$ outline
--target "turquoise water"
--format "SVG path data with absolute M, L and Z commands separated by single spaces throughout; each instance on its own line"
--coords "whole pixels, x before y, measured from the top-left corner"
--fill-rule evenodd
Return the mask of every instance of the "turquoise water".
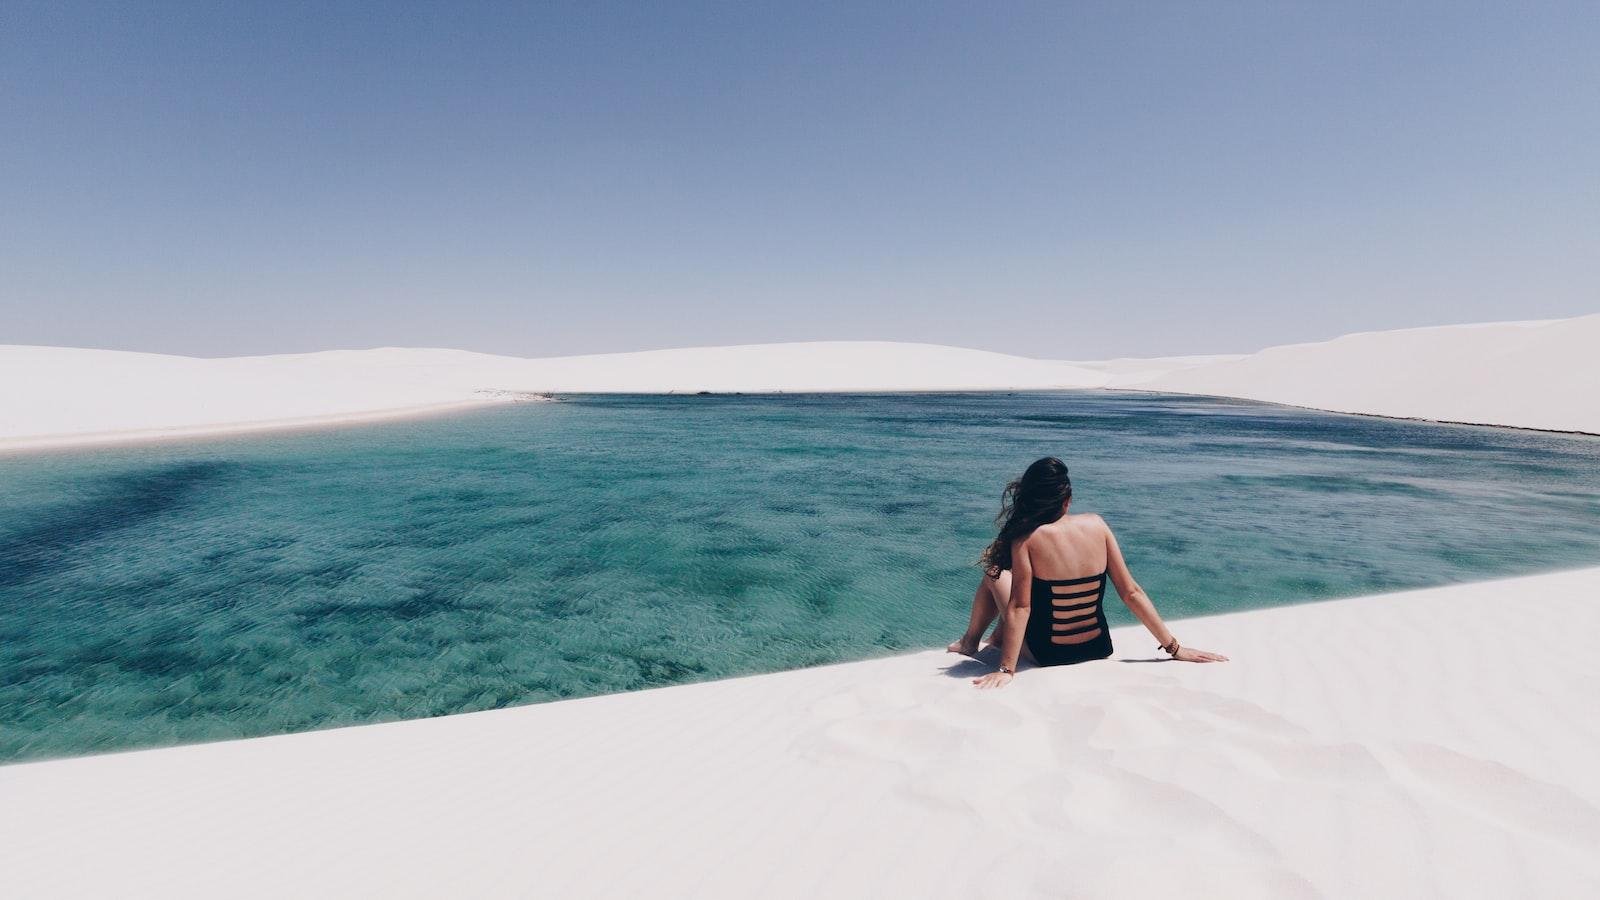
M 1118 531 L 1134 571 L 1169 618 L 1600 563 L 1600 439 L 1320 414 L 1259 404 L 1156 395 L 1088 392 L 998 395 L 588 397 L 332 431 L 0 458 L 0 761 L 25 759 L 445 714 L 869 657 L 946 643 L 961 631 L 1001 486 L 1038 455 L 1061 455 L 1073 469 L 1079 509 L 1102 512 Z

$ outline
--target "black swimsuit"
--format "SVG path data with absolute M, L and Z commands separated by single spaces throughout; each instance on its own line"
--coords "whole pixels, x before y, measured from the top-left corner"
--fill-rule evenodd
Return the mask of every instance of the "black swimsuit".
M 1098 575 L 1062 580 L 1033 579 L 1029 617 L 1023 639 L 1039 666 L 1062 665 L 1107 658 L 1113 650 L 1102 602 L 1108 573 L 1104 571 Z M 1056 638 L 1064 638 L 1069 642 L 1056 642 Z

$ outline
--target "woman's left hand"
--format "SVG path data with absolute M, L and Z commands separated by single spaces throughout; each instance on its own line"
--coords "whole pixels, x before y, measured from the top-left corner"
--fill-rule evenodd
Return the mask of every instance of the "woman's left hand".
M 980 689 L 1002 688 L 1009 684 L 1014 677 L 1012 673 L 996 671 L 973 680 L 973 684 Z

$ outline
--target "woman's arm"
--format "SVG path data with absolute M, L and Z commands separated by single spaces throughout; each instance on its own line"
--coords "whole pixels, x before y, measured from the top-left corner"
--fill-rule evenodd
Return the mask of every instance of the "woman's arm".
M 973 680 L 979 688 L 1002 687 L 1009 683 L 1015 673 L 1030 612 L 1032 574 L 1026 539 L 1013 543 L 1011 592 L 1009 599 L 1001 614 L 1004 631 L 1001 647 L 1000 670 Z
M 1176 646 L 1173 658 L 1178 660 L 1196 662 L 1226 661 L 1227 657 L 1215 653 L 1178 646 L 1174 637 L 1161 618 L 1148 596 L 1132 577 L 1112 530 L 1106 524 L 1105 531 L 1107 558 L 1107 569 L 1119 595 L 1130 610 L 1157 640 L 1163 649 Z

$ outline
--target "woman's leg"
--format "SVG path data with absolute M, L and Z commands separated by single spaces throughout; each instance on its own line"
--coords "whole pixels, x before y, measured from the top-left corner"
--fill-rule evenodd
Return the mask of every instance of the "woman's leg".
M 998 615 L 988 583 L 992 580 L 985 575 L 980 575 L 980 581 L 975 591 L 967 629 L 959 640 L 948 645 L 947 651 L 972 656 L 977 652 L 983 636 L 990 624 Z
M 1009 594 L 1011 572 L 1002 570 L 999 578 L 990 578 L 986 575 L 980 575 L 980 581 L 976 589 L 968 626 L 960 640 L 949 645 L 948 651 L 971 656 L 976 653 L 985 633 L 996 620 L 1003 601 Z M 997 625 L 990 642 L 998 641 L 1001 628 Z
M 984 578 L 984 586 L 988 588 L 996 615 L 995 627 L 986 644 L 999 646 L 1004 635 L 1004 616 L 999 614 L 1009 604 L 1012 581 L 1012 574 L 1010 570 L 1002 570 L 997 578 Z

